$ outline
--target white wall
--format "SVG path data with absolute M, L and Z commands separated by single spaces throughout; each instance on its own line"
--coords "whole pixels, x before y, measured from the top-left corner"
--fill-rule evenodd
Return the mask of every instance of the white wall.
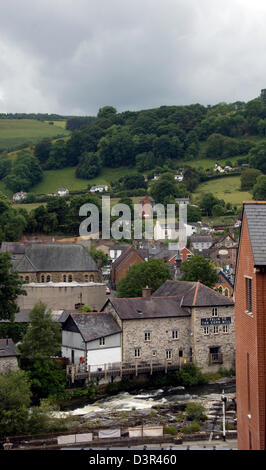
M 91 366 L 91 371 L 96 370 L 97 370 L 97 366 L 101 365 L 104 366 L 104 364 L 109 364 L 122 361 L 122 356 L 121 347 L 116 347 L 112 348 L 108 348 L 99 350 L 91 350 L 87 352 L 87 364 Z

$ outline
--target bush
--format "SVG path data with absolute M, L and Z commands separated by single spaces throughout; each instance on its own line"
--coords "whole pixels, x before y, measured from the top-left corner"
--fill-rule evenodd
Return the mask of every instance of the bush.
M 192 421 L 198 420 L 202 420 L 206 419 L 205 410 L 204 406 L 202 404 L 193 402 L 191 402 L 186 405 L 186 411 L 188 419 Z
M 202 373 L 199 367 L 194 364 L 188 364 L 176 372 L 177 383 L 180 385 L 187 386 L 199 385 L 208 383 L 208 380 L 206 376 L 202 374 Z
M 198 422 L 194 421 L 191 425 L 185 426 L 180 429 L 181 432 L 185 434 L 190 434 L 195 432 L 199 432 L 201 429 L 201 428 Z
M 164 429 L 164 434 L 167 434 L 176 435 L 178 432 L 177 428 L 174 426 L 165 426 Z

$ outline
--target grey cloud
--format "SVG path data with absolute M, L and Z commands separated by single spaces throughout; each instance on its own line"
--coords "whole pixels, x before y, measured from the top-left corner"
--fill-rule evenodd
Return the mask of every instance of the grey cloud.
M 213 104 L 222 101 L 248 100 L 258 95 L 261 88 L 265 87 L 266 66 L 264 49 L 266 36 L 265 24 L 266 4 L 259 0 L 180 0 L 24 0 L 12 0 L 0 3 L 0 111 L 11 112 L 56 112 L 64 114 L 96 114 L 99 108 L 107 104 L 113 105 L 120 111 L 128 109 L 134 110 L 164 105 L 196 103 Z

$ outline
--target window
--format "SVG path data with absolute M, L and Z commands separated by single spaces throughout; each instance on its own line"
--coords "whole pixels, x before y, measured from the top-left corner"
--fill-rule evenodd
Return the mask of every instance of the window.
M 72 275 L 69 275 L 68 278 L 68 282 L 72 282 Z
M 25 278 L 25 282 L 28 283 L 29 283 L 29 276 L 26 276 Z
M 88 283 L 88 274 L 86 274 L 84 278 L 86 283 L 87 281 Z
M 99 345 L 105 345 L 105 338 L 103 337 L 102 336 L 99 340 Z
M 147 331 L 148 332 L 144 332 L 144 340 L 147 341 L 151 341 L 151 332 Z
M 67 276 L 65 275 L 63 275 L 63 282 L 66 282 L 67 280 Z
M 206 326 L 202 329 L 204 330 L 204 335 L 209 335 L 209 328 L 210 327 Z
M 46 282 L 50 282 L 51 280 L 51 276 L 49 275 L 47 275 Z
M 152 356 L 156 356 L 157 355 L 157 351 L 156 350 L 152 350 Z
M 172 350 L 166 350 L 166 359 L 168 360 L 172 359 Z
M 224 292 L 224 295 L 228 297 L 229 296 L 229 292 L 227 288 L 226 288 Z
M 214 325 L 213 329 L 213 333 L 216 334 L 220 333 L 219 332 L 219 326 L 218 325 Z
M 41 282 L 44 283 L 45 282 L 45 278 L 44 275 L 41 275 Z
M 218 316 L 218 311 L 217 307 L 214 307 L 212 310 L 212 316 Z
M 94 275 L 90 275 L 90 282 L 94 282 Z
M 248 313 L 252 313 L 252 279 L 250 278 L 246 278 L 246 309 Z
M 177 329 L 173 329 L 172 332 L 172 338 L 175 339 L 179 339 L 179 330 Z
M 136 347 L 134 351 L 135 358 L 141 357 L 141 348 L 140 347 Z
M 228 333 L 229 331 L 228 325 L 223 325 L 223 333 Z

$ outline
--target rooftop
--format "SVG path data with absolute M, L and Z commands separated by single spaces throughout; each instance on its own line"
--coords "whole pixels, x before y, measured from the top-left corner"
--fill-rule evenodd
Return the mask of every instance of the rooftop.
M 184 309 L 180 307 L 181 297 L 157 297 L 153 296 L 149 298 L 138 297 L 140 298 L 118 298 L 110 299 L 106 302 L 110 302 L 119 316 L 121 320 L 150 319 L 173 317 L 183 317 L 190 316 L 190 313 Z
M 251 245 L 253 254 L 254 262 L 255 266 L 266 266 L 266 201 L 255 201 L 253 202 L 245 202 L 243 205 L 243 211 L 246 216 L 249 235 Z
M 4 339 L 0 339 L 0 357 L 8 357 L 17 356 L 19 355 L 16 349 L 16 347 L 12 339 L 8 338 Z
M 114 319 L 111 313 L 76 313 L 72 312 L 74 313 L 70 313 L 65 321 L 64 325 L 68 322 L 70 317 L 78 329 L 82 336 L 85 342 L 92 341 L 102 337 L 109 336 L 113 334 L 120 333 L 121 329 Z

